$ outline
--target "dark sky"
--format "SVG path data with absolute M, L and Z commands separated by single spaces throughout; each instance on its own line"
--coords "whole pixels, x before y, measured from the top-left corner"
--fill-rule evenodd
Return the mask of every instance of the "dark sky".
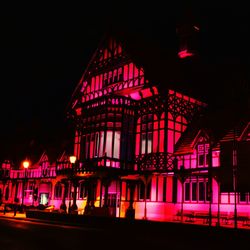
M 33 152 L 39 155 L 44 149 L 60 154 L 64 148 L 71 147 L 70 140 L 73 136 L 70 124 L 66 119 L 65 110 L 73 91 L 104 32 L 108 26 L 117 27 L 121 25 L 152 34 L 165 37 L 164 26 L 169 20 L 181 20 L 183 12 L 187 7 L 180 3 L 173 6 L 163 6 L 163 1 L 137 4 L 133 2 L 106 1 L 96 2 L 78 5 L 69 4 L 52 6 L 32 5 L 8 6 L 1 8 L 0 17 L 0 28 L 1 32 L 0 51 L 1 64 L 0 77 L 1 84 L 0 101 L 1 116 L 0 137 L 0 160 L 8 158 L 18 161 Z M 236 81 L 241 74 L 241 81 L 249 81 L 246 68 L 249 67 L 248 43 L 247 36 L 249 32 L 248 18 L 249 14 L 244 6 L 233 6 L 221 7 L 192 5 L 190 8 L 194 17 L 199 23 L 201 27 L 202 37 L 201 54 L 208 65 L 216 64 L 228 66 L 223 68 L 227 73 L 228 68 L 238 69 L 232 74 Z M 220 86 L 220 91 L 225 87 L 225 79 L 220 75 L 224 85 Z M 227 79 L 232 79 L 231 75 Z

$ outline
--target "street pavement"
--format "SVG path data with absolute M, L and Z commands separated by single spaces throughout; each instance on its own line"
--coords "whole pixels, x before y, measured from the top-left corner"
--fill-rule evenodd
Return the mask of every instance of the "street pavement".
M 29 219 L 25 218 L 25 214 L 18 214 L 14 217 L 13 213 L 8 213 L 4 215 L 0 213 L 0 250 L 23 250 L 74 249 L 125 249 L 129 250 L 134 249 L 187 249 L 198 250 L 215 249 L 248 249 L 250 242 L 250 230 L 246 230 L 218 229 L 198 226 L 196 225 L 183 225 L 176 223 L 165 223 L 161 224 L 147 223 L 134 223 L 125 226 L 117 225 L 103 227 L 99 227 L 91 224 L 82 226 L 72 225 L 54 221 L 55 222 L 35 219 Z

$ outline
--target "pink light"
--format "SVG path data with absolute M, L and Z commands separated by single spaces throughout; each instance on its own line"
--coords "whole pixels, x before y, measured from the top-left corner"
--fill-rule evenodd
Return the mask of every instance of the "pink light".
M 77 108 L 76 111 L 76 113 L 78 116 L 81 115 L 82 108 Z
M 134 92 L 136 93 L 131 93 L 130 95 L 132 99 L 139 100 L 141 99 L 141 97 L 139 93 L 140 92 Z
M 188 50 L 182 50 L 184 51 L 180 51 L 178 54 L 179 58 L 184 58 L 189 57 L 194 55 L 194 54 L 187 51 Z

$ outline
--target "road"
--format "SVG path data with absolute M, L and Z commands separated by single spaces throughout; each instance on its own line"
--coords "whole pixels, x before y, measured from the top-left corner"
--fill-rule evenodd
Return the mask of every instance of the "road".
M 250 243 L 250 239 L 249 235 L 239 235 L 236 231 L 229 234 L 220 232 L 201 231 L 181 230 L 176 226 L 170 226 L 156 231 L 148 229 L 144 227 L 139 230 L 131 228 L 106 228 L 79 227 L 53 224 L 49 224 L 42 222 L 35 222 L 5 218 L 0 218 L 0 250 L 38 250 L 61 249 L 59 250 L 70 249 L 74 250 L 77 249 L 125 249 L 129 250 L 134 249 L 170 249 L 204 249 L 230 249 L 234 248 L 238 250 L 243 249 L 248 249 Z

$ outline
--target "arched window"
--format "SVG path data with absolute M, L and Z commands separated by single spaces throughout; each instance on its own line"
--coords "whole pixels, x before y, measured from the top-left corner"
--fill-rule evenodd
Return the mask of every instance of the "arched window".
M 54 195 L 55 199 L 60 199 L 62 196 L 62 185 L 59 181 L 55 186 Z

